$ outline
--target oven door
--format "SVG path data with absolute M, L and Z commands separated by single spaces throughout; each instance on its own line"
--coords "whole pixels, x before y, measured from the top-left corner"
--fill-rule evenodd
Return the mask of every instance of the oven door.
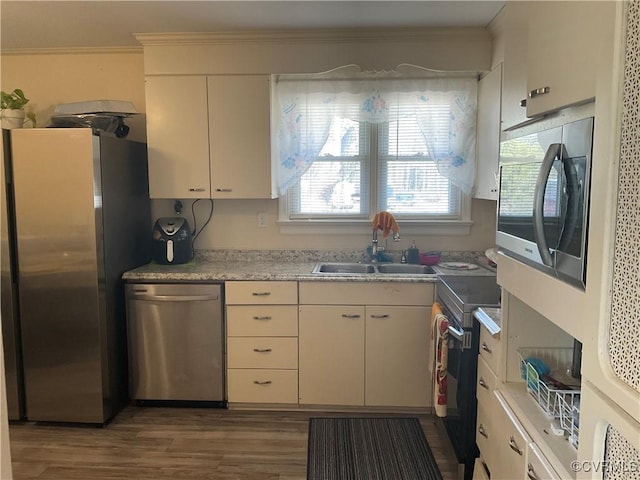
M 477 403 L 476 396 L 477 360 L 479 341 L 479 322 L 473 322 L 473 327 L 464 329 L 448 311 L 445 306 L 444 312 L 450 320 L 448 339 L 447 380 L 447 415 L 443 420 L 449 437 L 459 463 L 472 463 L 479 454 L 475 440 Z

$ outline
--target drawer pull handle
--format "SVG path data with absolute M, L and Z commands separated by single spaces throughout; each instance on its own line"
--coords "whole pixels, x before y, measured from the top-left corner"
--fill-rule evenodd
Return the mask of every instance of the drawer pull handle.
M 207 189 L 203 188 L 189 188 L 189 191 L 192 192 L 203 192 Z
M 255 296 L 268 296 L 272 293 L 270 292 L 252 292 L 252 295 Z
M 218 192 L 223 192 L 225 193 L 232 192 L 232 189 L 230 188 L 216 188 L 215 191 Z
M 523 451 L 522 450 L 517 444 L 513 436 L 510 436 L 509 445 L 510 448 L 521 456 L 523 455 Z
M 489 347 L 484 341 L 481 345 L 481 349 L 488 353 L 492 353 L 492 351 Z
M 530 463 L 528 463 L 527 470 L 527 477 L 531 480 L 539 480 L 535 472 L 533 465 Z
M 272 349 L 270 348 L 261 349 L 259 348 L 254 348 L 253 350 L 254 352 L 263 353 L 268 353 L 272 351 Z
M 254 316 L 253 319 L 256 320 L 270 320 L 273 318 L 270 316 Z
M 389 318 L 390 315 L 386 314 L 382 314 L 376 315 L 373 314 L 369 317 L 379 319 L 388 318 Z
M 478 432 L 484 437 L 488 439 L 488 434 L 485 429 L 483 425 L 481 423 L 478 429 Z
M 360 318 L 360 315 L 358 314 L 342 314 L 342 318 L 347 318 L 351 319 Z
M 258 381 L 256 380 L 252 382 L 257 385 L 268 385 L 272 383 L 272 381 Z
M 484 388 L 488 390 L 489 388 L 488 384 L 485 381 L 482 377 L 479 380 L 479 385 Z
M 528 98 L 532 99 L 540 95 L 542 95 L 550 93 L 550 87 L 546 86 L 547 87 L 543 87 L 535 89 L 530 91 L 528 95 Z

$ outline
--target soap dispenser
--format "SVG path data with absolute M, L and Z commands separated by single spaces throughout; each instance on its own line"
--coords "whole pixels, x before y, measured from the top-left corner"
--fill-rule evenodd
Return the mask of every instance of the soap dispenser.
M 419 262 L 419 250 L 416 246 L 414 241 L 413 241 L 411 246 L 407 249 L 407 262 L 410 264 L 418 264 Z

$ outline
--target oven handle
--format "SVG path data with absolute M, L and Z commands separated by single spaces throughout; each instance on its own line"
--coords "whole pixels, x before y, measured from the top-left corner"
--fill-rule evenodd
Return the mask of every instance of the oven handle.
M 544 232 L 544 197 L 546 185 L 554 162 L 558 158 L 562 160 L 565 156 L 566 151 L 562 143 L 554 143 L 549 146 L 542 162 L 540 170 L 537 179 L 534 194 L 533 218 L 534 234 L 535 239 L 543 264 L 550 267 L 553 266 L 553 261 Z
M 464 331 L 458 329 L 454 326 L 449 324 L 448 329 L 448 333 L 454 337 L 457 341 L 463 342 L 464 340 Z

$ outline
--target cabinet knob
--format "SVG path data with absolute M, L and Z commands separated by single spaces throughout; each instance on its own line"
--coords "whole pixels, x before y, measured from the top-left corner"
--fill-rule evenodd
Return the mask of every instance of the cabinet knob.
M 479 385 L 484 388 L 488 390 L 489 388 L 487 384 L 483 378 L 481 377 L 479 380 Z
M 542 95 L 550 93 L 550 87 L 546 86 L 547 87 L 543 87 L 535 89 L 530 91 L 528 95 L 528 98 L 532 99 L 540 95 Z
M 492 351 L 484 341 L 481 345 L 481 349 L 488 353 L 492 353 Z
M 216 188 L 215 191 L 218 192 L 225 192 L 227 193 L 232 192 L 232 189 L 228 188 Z
M 198 188 L 189 188 L 189 191 L 192 192 L 203 192 L 207 190 L 205 188 L 201 188 L 197 187 Z

